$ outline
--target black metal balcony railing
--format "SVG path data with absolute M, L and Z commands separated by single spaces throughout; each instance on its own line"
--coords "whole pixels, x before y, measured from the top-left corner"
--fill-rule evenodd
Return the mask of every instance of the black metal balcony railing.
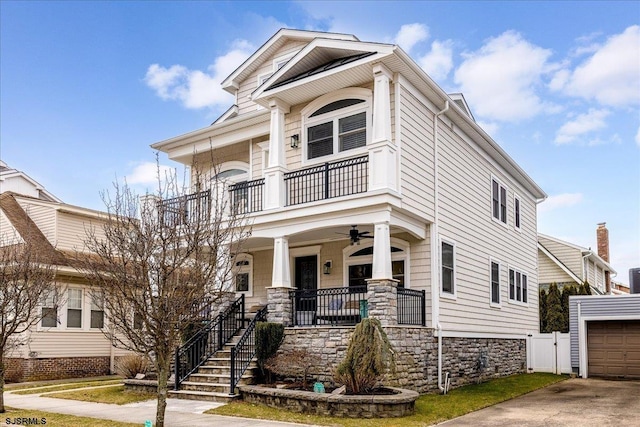
M 317 325 L 355 325 L 363 318 L 368 316 L 367 285 L 362 286 L 356 286 L 336 288 L 305 290 L 295 290 L 290 292 L 290 296 L 293 306 L 293 311 L 292 321 L 294 326 Z
M 239 215 L 262 211 L 263 207 L 264 178 L 242 182 L 230 185 L 229 189 L 231 209 L 234 214 Z
M 398 324 L 413 325 L 426 326 L 425 296 L 425 290 L 415 290 L 403 288 L 397 288 L 397 308 Z
M 158 205 L 159 213 L 166 224 L 174 226 L 182 225 L 192 222 L 205 220 L 209 218 L 211 207 L 211 191 L 203 191 L 161 201 Z
M 349 195 L 366 192 L 368 188 L 368 155 L 363 156 L 334 162 L 325 163 L 321 165 L 295 171 L 284 174 L 284 179 L 286 187 L 286 206 L 294 205 Z

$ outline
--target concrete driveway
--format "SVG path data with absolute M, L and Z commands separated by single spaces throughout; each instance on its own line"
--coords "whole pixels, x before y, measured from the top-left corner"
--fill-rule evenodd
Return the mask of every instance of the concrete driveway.
M 640 381 L 613 381 L 588 378 L 590 379 L 570 379 L 512 400 L 495 405 L 440 424 L 442 426 L 490 426 L 494 427 L 503 426 L 561 426 L 592 427 L 613 426 L 640 426 Z

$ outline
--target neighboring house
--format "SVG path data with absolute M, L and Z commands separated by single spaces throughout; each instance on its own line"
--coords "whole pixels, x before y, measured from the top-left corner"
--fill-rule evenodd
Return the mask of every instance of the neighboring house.
M 71 260 L 77 250 L 82 250 L 86 230 L 90 227 L 96 227 L 96 232 L 100 232 L 100 227 L 104 222 L 105 214 L 92 210 L 4 191 L 0 196 L 0 231 L 4 244 L 18 244 L 28 241 L 50 255 L 56 268 L 55 281 L 65 293 L 56 316 L 46 316 L 31 330 L 25 334 L 26 343 L 7 355 L 8 368 L 6 376 L 9 381 L 23 381 L 103 375 L 114 371 L 114 358 L 126 354 L 123 350 L 114 348 L 101 331 L 105 321 L 105 314 L 99 293 L 91 287 L 82 273 L 73 268 Z M 47 310 L 52 301 L 43 301 L 42 310 Z
M 600 223 L 597 230 L 598 254 L 590 248 L 586 248 L 548 236 L 538 233 L 538 271 L 540 287 L 547 287 L 552 283 L 557 283 L 560 287 L 570 284 L 580 285 L 586 281 L 590 284 L 592 291 L 597 294 L 612 294 L 610 275 L 617 272 L 608 264 L 609 254 L 608 232 L 605 223 Z
M 611 286 L 611 293 L 617 295 L 621 295 L 628 294 L 630 293 L 630 289 L 629 285 L 627 285 L 621 282 L 613 281 L 612 279 Z
M 62 201 L 48 191 L 41 185 L 22 171 L 19 171 L 8 166 L 4 161 L 0 160 L 0 193 L 9 192 L 9 191 L 43 200 L 57 202 L 61 203 Z
M 267 305 L 269 319 L 288 325 L 283 349 L 300 347 L 318 355 L 323 363 L 316 370 L 324 375 L 344 357 L 347 340 L 355 323 L 368 314 L 381 320 L 398 353 L 400 377 L 395 382 L 422 391 L 442 387 L 448 373 L 454 386 L 486 377 L 524 372 L 526 361 L 526 334 L 538 330 L 537 224 L 536 205 L 547 195 L 474 120 L 462 94 L 448 95 L 399 47 L 391 44 L 362 42 L 352 35 L 282 29 L 275 34 L 221 83 L 223 88 L 235 96 L 235 104 L 210 126 L 151 145 L 184 165 L 210 166 L 219 177 L 229 179 L 228 194 L 234 209 L 251 221 L 252 235 L 244 245 L 234 285 L 236 293 L 245 295 L 249 306 Z M 211 193 L 203 189 L 184 200 L 186 212 L 197 208 Z M 171 200 L 159 206 L 170 210 Z

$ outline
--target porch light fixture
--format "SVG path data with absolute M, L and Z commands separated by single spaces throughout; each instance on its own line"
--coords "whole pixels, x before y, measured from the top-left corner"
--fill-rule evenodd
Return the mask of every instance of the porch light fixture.
M 291 148 L 298 148 L 299 144 L 299 134 L 295 134 L 291 136 L 291 139 L 290 144 Z
M 328 260 L 324 263 L 323 268 L 323 272 L 325 275 L 329 275 L 331 272 L 332 262 L 329 260 Z

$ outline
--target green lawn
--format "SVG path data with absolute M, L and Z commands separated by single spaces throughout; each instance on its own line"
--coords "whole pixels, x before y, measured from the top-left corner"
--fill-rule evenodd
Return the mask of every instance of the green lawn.
M 105 380 L 85 382 L 77 382 L 66 384 L 62 384 L 42 386 L 36 386 L 18 390 L 19 391 L 13 391 L 13 394 L 23 395 L 30 394 L 39 394 L 57 391 L 71 390 L 86 387 L 113 385 L 118 385 L 122 384 L 122 379 L 108 379 L 110 380 Z
M 104 381 L 122 381 L 122 377 L 115 375 L 110 375 L 108 376 L 97 377 L 77 378 L 67 379 L 49 380 L 21 383 L 6 383 L 4 389 L 7 391 L 23 390 L 35 388 L 59 385 L 67 385 L 91 382 L 100 383 Z
M 428 426 L 478 410 L 513 398 L 566 379 L 568 377 L 550 374 L 536 373 L 534 374 L 522 374 L 493 380 L 480 384 L 470 385 L 451 390 L 447 395 L 433 394 L 421 396 L 416 402 L 416 413 L 412 416 L 390 419 L 349 419 L 308 415 L 241 402 L 233 403 L 205 412 L 212 414 L 305 423 L 331 426 L 354 427 L 419 427 Z
M 48 397 L 84 401 L 102 403 L 116 404 L 120 405 L 154 399 L 158 398 L 155 393 L 144 393 L 128 391 L 124 391 L 124 385 L 116 385 L 112 387 L 108 387 L 73 391 L 50 393 L 43 395 Z
M 43 421 L 46 421 L 46 425 L 72 427 L 140 427 L 140 423 L 128 423 L 84 417 L 81 417 L 34 410 L 22 409 L 5 408 L 7 412 L 0 414 L 0 419 L 7 424 L 18 424 L 18 421 L 23 425 L 26 425 L 24 421 L 17 419 L 28 418 L 30 419 L 35 418 L 39 419 L 40 425 L 44 425 Z

